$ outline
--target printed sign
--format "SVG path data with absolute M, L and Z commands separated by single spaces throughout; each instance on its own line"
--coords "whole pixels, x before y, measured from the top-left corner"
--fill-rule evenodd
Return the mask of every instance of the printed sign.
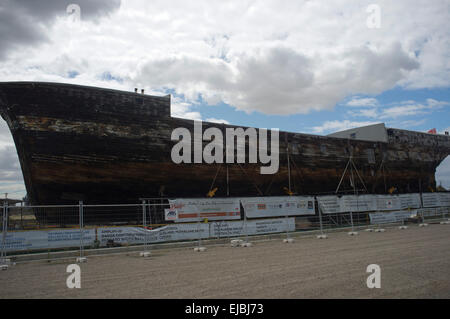
M 148 243 L 165 242 L 171 241 L 190 240 L 210 238 L 243 236 L 244 234 L 252 235 L 283 232 L 287 230 L 291 231 L 295 231 L 295 218 L 284 218 L 282 219 L 271 219 L 243 221 L 218 221 L 207 224 L 203 223 L 198 224 L 178 223 L 151 230 L 135 227 L 107 227 L 98 229 L 98 234 L 101 245 L 105 245 L 109 241 L 122 244 L 130 244 L 143 243 L 146 239 Z
M 227 220 L 240 219 L 240 202 L 238 198 L 194 198 L 190 199 L 179 199 L 169 200 L 170 208 L 172 210 L 176 210 L 178 214 L 178 218 L 174 221 L 179 222 L 189 222 L 202 221 L 206 218 L 209 220 Z
M 173 209 L 165 209 L 165 220 L 168 221 L 174 221 L 178 219 L 178 211 Z
M 420 198 L 420 194 L 416 193 L 412 193 L 414 194 L 403 194 L 399 195 L 400 200 L 401 204 L 401 209 L 416 208 L 420 208 L 421 203 Z
M 323 214 L 332 214 L 340 212 L 340 199 L 336 196 L 319 196 L 317 197 L 319 208 Z
M 412 210 L 414 211 L 400 211 L 386 212 L 382 212 L 370 213 L 369 215 L 371 224 L 376 224 L 391 223 L 400 222 L 409 218 L 415 217 L 417 214 L 417 210 Z
M 423 193 L 422 195 L 423 207 L 436 207 L 440 206 L 440 193 Z
M 449 207 L 450 205 L 450 192 L 448 193 L 439 193 L 439 200 L 440 206 L 447 207 Z
M 20 231 L 8 232 L 5 239 L 5 250 L 8 251 L 34 250 L 70 247 L 80 247 L 80 229 L 62 229 L 60 230 L 51 230 L 29 231 Z M 85 229 L 83 232 L 83 242 L 84 246 L 89 246 L 95 241 L 95 229 Z
M 401 208 L 401 202 L 399 197 L 395 195 L 375 195 L 376 197 L 376 206 L 377 210 L 400 210 Z
M 374 197 L 370 195 L 345 195 L 340 198 L 340 212 L 357 212 L 372 211 L 376 210 L 376 201 Z
M 241 198 L 241 202 L 244 209 L 244 212 L 248 218 L 257 218 L 265 217 L 286 216 L 311 215 L 315 214 L 315 210 L 314 197 L 302 196 L 283 196 L 281 197 L 257 197 Z

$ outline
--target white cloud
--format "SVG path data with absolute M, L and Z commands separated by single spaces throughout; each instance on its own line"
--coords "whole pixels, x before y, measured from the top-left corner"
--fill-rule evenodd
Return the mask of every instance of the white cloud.
M 394 120 L 398 118 L 428 114 L 445 106 L 450 105 L 450 103 L 445 101 L 439 101 L 428 98 L 425 103 L 421 103 L 411 100 L 391 103 L 387 106 L 380 106 L 368 109 L 366 108 L 348 111 L 347 114 L 354 117 L 363 117 L 384 120 Z M 367 107 L 369 102 L 361 102 L 360 104 L 357 99 L 353 106 L 359 103 L 362 107 Z
M 0 149 L 4 149 L 7 146 L 14 146 L 14 142 L 11 134 L 7 124 L 0 116 Z
M 130 0 L 122 2 L 120 9 L 94 21 L 84 20 L 75 25 L 67 23 L 63 11 L 53 24 L 48 22 L 46 36 L 49 41 L 19 50 L 11 49 L 7 59 L 0 64 L 0 80 L 42 80 L 68 82 L 132 90 L 135 86 L 164 91 L 172 89 L 186 97 L 186 102 L 196 104 L 200 95 L 209 105 L 223 101 L 241 110 L 249 112 L 257 110 L 269 114 L 293 114 L 333 108 L 335 104 L 351 94 L 378 94 L 399 84 L 409 87 L 429 87 L 434 83 L 448 86 L 448 28 L 442 28 L 450 18 L 445 1 L 434 1 L 432 5 L 421 1 L 378 1 L 382 11 L 382 29 L 368 29 L 366 25 L 367 13 L 365 9 L 370 2 L 354 4 L 337 0 L 332 2 L 296 1 L 279 3 L 273 0 L 228 2 L 199 0 L 194 3 L 179 1 L 147 1 Z M 121 81 L 107 81 L 101 77 L 106 71 Z M 67 74 L 76 72 L 80 75 L 70 79 Z M 399 22 L 401 16 L 411 17 Z
M 348 106 L 363 107 L 372 107 L 378 105 L 378 103 L 377 99 L 373 98 L 354 98 L 345 104 Z
M 191 109 L 192 105 L 190 103 L 184 102 L 181 100 L 176 98 L 171 100 L 171 116 L 174 117 L 189 119 L 194 120 L 202 120 L 201 114 L 199 112 L 193 111 Z
M 365 48 L 352 48 L 340 54 L 329 56 L 316 56 L 315 60 L 292 49 L 283 47 L 265 49 L 238 55 L 229 62 L 216 58 L 201 58 L 183 55 L 150 60 L 144 63 L 135 79 L 140 82 L 148 83 L 156 87 L 172 87 L 192 100 L 202 95 L 207 102 L 221 100 L 247 112 L 258 111 L 268 114 L 285 114 L 306 113 L 312 110 L 330 109 L 349 92 L 379 93 L 395 84 L 402 76 L 403 72 L 417 67 L 415 61 L 406 55 L 397 43 L 380 52 Z M 340 64 L 345 60 L 354 64 L 359 74 L 355 74 L 353 69 L 342 68 Z
M 350 111 L 346 113 L 348 114 L 355 117 L 362 117 L 373 118 L 377 118 L 379 117 L 378 110 L 375 108 L 371 108 L 373 109 L 362 109 L 355 111 Z
M 400 106 L 396 106 L 390 107 L 383 109 L 378 118 L 383 119 L 394 119 L 399 117 L 412 116 L 418 115 L 427 114 L 434 110 L 438 109 L 450 104 L 449 102 L 443 101 L 439 101 L 432 99 L 427 99 L 425 104 L 410 101 L 406 101 L 409 103 L 400 103 Z

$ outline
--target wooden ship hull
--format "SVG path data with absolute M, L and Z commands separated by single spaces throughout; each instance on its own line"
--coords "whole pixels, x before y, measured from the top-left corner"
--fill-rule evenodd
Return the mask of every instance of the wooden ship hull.
M 193 132 L 194 121 L 170 117 L 170 96 L 159 97 L 130 92 L 67 84 L 38 82 L 2 82 L 0 86 L 0 113 L 10 128 L 19 157 L 29 201 L 32 205 L 55 204 L 77 204 L 79 199 L 89 204 L 138 203 L 140 198 L 171 197 L 205 197 L 209 190 L 217 187 L 215 197 L 236 196 L 262 196 L 285 195 L 289 185 L 293 194 L 334 194 L 340 182 L 339 192 L 354 191 L 354 186 L 344 172 L 346 167 L 353 167 L 358 191 L 372 193 L 385 193 L 393 186 L 400 193 L 428 191 L 436 188 L 435 169 L 450 152 L 450 137 L 443 135 L 436 135 L 390 128 L 386 129 L 387 141 L 369 141 L 279 131 L 280 151 L 278 173 L 270 175 L 260 174 L 261 163 L 199 164 L 175 164 L 171 158 L 171 151 L 176 142 L 171 140 L 171 133 L 175 128 L 184 127 Z M 216 127 L 223 129 L 236 126 L 203 122 L 203 128 Z M 354 164 L 348 166 L 350 155 Z

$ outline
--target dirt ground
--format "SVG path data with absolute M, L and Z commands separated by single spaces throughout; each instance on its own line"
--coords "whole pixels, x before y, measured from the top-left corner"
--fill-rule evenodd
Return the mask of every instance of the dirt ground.
M 139 257 L 137 253 L 93 257 L 89 257 L 88 262 L 81 265 L 81 289 L 70 289 L 65 285 L 68 274 L 65 267 L 73 261 L 55 261 L 50 263 L 43 261 L 22 263 L 0 272 L 0 298 L 227 298 L 442 298 L 450 298 L 450 225 L 433 225 L 421 228 L 415 225 L 406 230 L 389 228 L 383 233 L 360 232 L 359 236 L 352 237 L 343 232 L 329 234 L 329 239 L 320 240 L 311 235 L 298 237 L 294 243 L 286 244 L 278 240 L 255 242 L 252 248 L 234 248 L 226 246 L 209 246 L 206 252 L 195 252 L 191 249 L 155 250 L 150 258 Z M 381 268 L 381 289 L 368 289 L 366 283 L 367 276 L 366 269 L 369 264 L 378 264 Z

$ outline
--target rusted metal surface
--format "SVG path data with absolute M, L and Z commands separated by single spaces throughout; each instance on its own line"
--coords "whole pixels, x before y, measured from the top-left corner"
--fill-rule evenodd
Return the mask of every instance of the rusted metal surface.
M 436 167 L 450 152 L 450 140 L 448 136 L 393 129 L 387 129 L 389 143 L 373 142 L 303 134 L 280 132 L 280 167 L 278 173 L 271 175 L 260 175 L 261 164 L 174 164 L 169 156 L 174 142 L 170 140 L 172 130 L 178 127 L 186 127 L 193 133 L 193 121 L 170 117 L 170 97 L 157 97 L 128 92 L 65 84 L 28 82 L 0 83 L 0 113 L 10 127 L 18 153 L 28 194 L 32 204 L 57 204 L 74 203 L 80 198 L 89 203 L 136 203 L 139 198 L 164 196 L 177 197 L 204 197 L 209 190 L 215 177 L 214 187 L 218 187 L 217 196 L 283 195 L 288 184 L 287 147 L 290 155 L 292 192 L 299 194 L 321 194 L 334 192 L 351 155 L 369 193 L 385 193 L 392 185 L 400 192 L 428 191 L 436 186 L 434 175 Z M 208 123 L 203 123 L 203 128 L 216 127 L 223 129 L 233 126 Z M 352 190 L 348 176 L 343 179 L 342 191 Z M 360 183 L 357 188 L 363 188 Z

